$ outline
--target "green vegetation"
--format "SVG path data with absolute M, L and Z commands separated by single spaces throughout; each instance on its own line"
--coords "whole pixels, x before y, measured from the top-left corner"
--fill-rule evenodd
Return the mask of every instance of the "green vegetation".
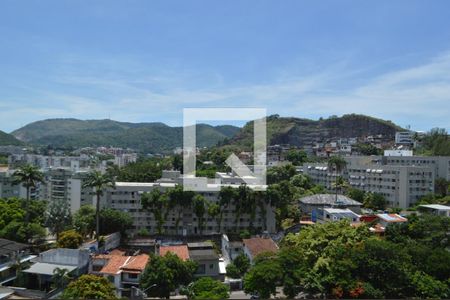
M 74 230 L 68 230 L 63 232 L 59 235 L 59 239 L 57 241 L 57 246 L 60 248 L 78 249 L 81 245 L 83 241 L 83 237 L 77 232 Z
M 10 134 L 8 134 L 0 130 L 0 146 L 10 146 L 8 145 L 15 146 L 21 146 L 25 144 L 12 135 Z
M 131 163 L 121 168 L 116 165 L 112 165 L 108 167 L 107 172 L 109 175 L 117 181 L 132 182 L 153 182 L 160 178 L 162 174 L 162 170 L 172 169 L 171 168 L 172 161 L 169 159 L 149 158 L 145 159 L 141 158 L 136 161 L 137 162 Z
M 30 165 L 25 165 L 18 168 L 13 174 L 14 178 L 14 182 L 17 184 L 22 184 L 26 189 L 26 214 L 25 221 L 28 222 L 29 220 L 29 216 L 30 212 L 29 211 L 30 193 L 32 188 L 36 188 L 38 184 L 44 182 L 44 176 L 42 172 L 36 166 Z
M 202 277 L 194 282 L 188 287 L 187 294 L 189 299 L 193 299 L 197 300 L 204 299 L 210 299 L 214 300 L 227 299 L 229 296 L 229 287 L 225 284 L 217 280 L 215 280 L 209 277 Z
M 266 118 L 267 130 L 267 139 L 268 145 L 283 144 L 288 144 L 299 147 L 312 143 L 319 139 L 324 140 L 333 138 L 337 136 L 345 138 L 382 134 L 386 136 L 395 137 L 395 132 L 403 129 L 391 122 L 363 115 L 350 114 L 340 117 L 331 117 L 327 119 L 314 120 L 295 118 L 286 118 L 273 115 Z M 226 147 L 238 147 L 244 150 L 251 150 L 253 146 L 253 122 L 248 122 L 233 138 L 229 139 L 229 143 Z
M 434 128 L 427 133 L 424 137 L 420 137 L 416 136 L 416 140 L 418 140 L 420 145 L 417 149 L 415 149 L 416 155 L 442 156 L 450 156 L 450 138 L 446 130 L 442 128 Z
M 44 224 L 45 220 L 46 202 L 42 201 L 32 201 L 29 203 L 24 199 L 11 198 L 7 199 L 0 199 L 0 237 L 18 242 L 27 243 L 31 241 L 37 241 L 43 238 L 45 234 Z M 29 208 L 28 218 L 28 222 L 26 222 L 27 208 Z
M 182 145 L 182 127 L 171 127 L 161 123 L 132 123 L 120 122 L 109 120 L 91 120 L 63 119 L 48 119 L 29 124 L 13 132 L 14 136 L 24 141 L 38 145 L 51 145 L 58 148 L 67 148 L 94 147 L 108 145 L 116 147 L 128 148 L 132 148 L 145 153 L 155 153 L 168 152 Z M 201 147 L 216 145 L 220 141 L 233 136 L 240 129 L 233 126 L 213 126 L 202 124 L 197 124 L 197 145 Z
M 140 285 L 142 290 L 148 289 L 147 294 L 151 297 L 169 298 L 171 292 L 181 286 L 185 286 L 193 281 L 193 276 L 196 270 L 197 266 L 195 262 L 189 260 L 187 261 L 182 261 L 179 257 L 169 251 L 165 256 L 159 256 L 151 255 L 149 262 L 140 277 Z
M 99 276 L 93 275 L 82 275 L 76 280 L 71 282 L 64 291 L 62 295 L 62 299 L 112 299 L 110 300 L 118 299 L 115 294 L 115 289 L 113 284 L 109 282 L 107 278 Z
M 72 223 L 69 205 L 67 201 L 63 200 L 54 200 L 49 203 L 47 207 L 45 224 L 49 229 L 51 233 L 56 235 L 56 239 L 59 240 L 59 235 L 63 230 L 68 228 Z
M 257 293 L 264 299 L 275 293 L 275 288 L 280 285 L 288 298 L 295 298 L 300 291 L 306 293 L 308 297 L 339 298 L 449 298 L 450 288 L 448 280 L 450 276 L 450 260 L 448 234 L 450 227 L 450 218 L 430 215 L 416 216 L 409 216 L 409 222 L 387 227 L 385 238 L 380 238 L 370 233 L 367 226 L 351 227 L 349 221 L 331 222 L 303 228 L 298 235 L 290 234 L 285 237 L 277 254 L 265 255 L 256 259 L 255 264 L 245 276 L 244 287 L 247 292 Z
M 96 233 L 96 239 L 98 240 L 100 232 L 100 198 L 103 194 L 103 192 L 106 188 L 115 187 L 114 179 L 108 174 L 103 174 L 99 171 L 94 170 L 90 172 L 87 176 L 83 184 L 83 188 L 93 188 L 96 196 L 96 230 L 95 235 Z
M 232 278 L 241 278 L 247 272 L 250 267 L 250 262 L 246 255 L 242 253 L 241 253 L 229 264 L 226 266 L 227 276 L 228 276 Z

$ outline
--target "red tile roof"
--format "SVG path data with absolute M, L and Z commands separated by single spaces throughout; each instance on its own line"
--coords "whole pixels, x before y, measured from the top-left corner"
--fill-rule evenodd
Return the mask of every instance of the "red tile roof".
M 116 274 L 120 272 L 122 266 L 127 263 L 130 258 L 130 256 L 110 255 L 108 261 L 104 267 L 100 270 L 100 273 L 112 274 Z
M 274 241 L 270 238 L 261 238 L 257 238 L 243 239 L 243 243 L 245 247 L 247 247 L 252 256 L 254 257 L 264 252 L 276 252 L 278 251 L 278 247 Z
M 142 272 L 145 268 L 149 259 L 149 255 L 145 254 L 141 254 L 139 255 L 130 257 L 130 260 L 123 266 L 120 268 L 125 272 L 133 272 L 133 271 L 138 273 Z
M 181 259 L 185 261 L 189 259 L 189 253 L 187 245 L 177 245 L 173 246 L 161 246 L 160 249 L 160 256 L 164 256 L 167 254 L 165 253 L 171 252 L 175 254 Z

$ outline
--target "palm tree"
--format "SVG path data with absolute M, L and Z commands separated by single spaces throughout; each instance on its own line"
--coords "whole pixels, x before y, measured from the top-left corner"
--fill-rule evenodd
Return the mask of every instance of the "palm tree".
M 334 190 L 338 190 L 340 191 L 344 188 L 348 187 L 348 184 L 342 176 L 337 176 L 335 181 L 332 183 L 332 187 L 336 189 Z M 336 203 L 337 201 L 337 195 L 336 197 Z
M 38 183 L 44 183 L 44 176 L 42 172 L 35 166 L 27 164 L 21 167 L 13 173 L 14 180 L 14 184 L 22 184 L 26 189 L 26 221 L 28 224 L 29 218 L 29 210 L 30 192 L 31 188 L 36 188 Z
M 174 189 L 170 189 L 168 192 L 169 202 L 169 208 L 173 210 L 176 206 L 177 208 L 177 212 L 178 214 L 175 222 L 175 226 L 177 234 L 179 233 L 179 224 L 181 220 L 184 209 L 190 207 L 192 202 L 192 200 L 195 194 L 195 192 L 191 191 L 184 191 L 182 186 L 181 185 L 177 185 Z
M 204 214 L 206 213 L 207 201 L 202 195 L 198 194 L 193 198 L 193 210 L 197 218 L 198 226 L 200 235 L 202 234 L 204 225 Z
M 209 216 L 216 220 L 218 231 L 218 233 L 220 233 L 221 227 L 221 211 L 220 207 L 218 203 L 209 203 L 208 206 L 207 211 Z
M 58 267 L 53 270 L 53 272 L 52 281 L 56 289 L 62 288 L 66 286 L 71 280 L 72 279 L 70 275 L 69 274 L 69 270 L 65 268 L 58 268 Z
M 219 194 L 219 205 L 221 209 L 220 210 L 220 220 L 224 219 L 223 218 L 223 213 L 224 209 L 228 208 L 231 203 L 232 203 L 233 199 L 237 197 L 237 194 L 235 189 L 229 186 L 223 186 L 220 191 Z
M 115 188 L 115 183 L 113 178 L 106 174 L 102 174 L 100 171 L 96 170 L 89 172 L 83 184 L 83 188 L 93 188 L 95 192 L 96 196 L 96 230 L 95 237 L 98 242 L 100 227 L 100 218 L 99 214 L 100 210 L 100 198 L 103 194 L 104 190 L 108 188 Z
M 338 174 L 339 174 L 344 170 L 347 164 L 347 163 L 344 158 L 343 158 L 340 156 L 332 156 L 328 161 L 328 166 L 330 169 L 334 169 L 335 173 L 335 177 L 337 180 Z M 336 185 L 335 190 L 336 200 L 335 200 L 337 203 L 338 193 L 338 189 Z
M 157 230 L 160 236 L 163 232 L 163 226 L 166 220 L 166 216 L 165 211 L 168 211 L 169 205 L 169 196 L 165 193 L 161 193 L 159 189 L 155 189 L 150 192 L 143 193 L 141 197 L 141 203 L 143 208 L 146 209 L 152 213 L 157 223 Z

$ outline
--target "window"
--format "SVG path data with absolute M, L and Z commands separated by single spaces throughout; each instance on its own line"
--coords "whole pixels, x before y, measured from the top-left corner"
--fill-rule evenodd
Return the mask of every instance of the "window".
M 128 278 L 133 279 L 137 279 L 138 278 L 138 274 L 128 274 Z
M 210 264 L 209 267 L 211 269 L 213 269 L 214 268 L 214 264 Z

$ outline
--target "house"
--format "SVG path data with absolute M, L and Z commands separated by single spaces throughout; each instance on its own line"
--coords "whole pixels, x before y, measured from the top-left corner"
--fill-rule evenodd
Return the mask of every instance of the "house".
M 419 211 L 425 213 L 429 213 L 441 216 L 445 216 L 450 217 L 450 206 L 443 205 L 439 204 L 429 204 L 425 205 L 420 205 L 419 207 Z
M 172 246 L 161 246 L 159 249 L 159 254 L 160 256 L 164 256 L 169 252 L 170 252 L 178 256 L 181 260 L 185 261 L 189 259 L 190 259 L 188 247 L 187 245 L 174 245 Z
M 235 259 L 239 254 L 243 252 L 243 242 L 241 238 L 239 236 L 235 235 L 231 235 L 223 234 L 221 238 L 222 249 L 222 253 L 225 258 L 229 261 L 231 261 Z
M 243 239 L 243 249 L 244 253 L 249 259 L 252 264 L 253 262 L 255 257 L 261 253 L 270 252 L 276 253 L 279 249 L 276 243 L 269 237 L 255 237 L 253 238 L 247 239 Z
M 131 288 L 139 286 L 139 276 L 144 270 L 149 260 L 149 255 L 145 254 L 132 255 L 132 256 L 125 255 L 125 251 L 118 250 L 114 250 L 108 254 L 102 254 L 93 256 L 89 267 L 89 273 L 96 275 L 103 276 L 113 283 L 116 289 L 116 294 L 120 297 L 129 297 L 131 294 Z
M 335 194 L 317 194 L 300 198 L 299 203 L 302 213 L 307 214 L 312 214 L 313 210 L 327 208 L 332 207 L 334 208 L 349 209 L 356 213 L 360 213 L 361 209 L 362 203 L 361 203 L 343 195 L 337 195 L 337 201 Z
M 24 244 L 5 239 L 0 239 L 0 285 L 3 285 L 14 280 L 16 277 L 16 268 L 18 263 L 23 264 L 27 262 L 36 257 L 35 255 L 31 255 L 29 249 L 29 245 Z
M 219 257 L 214 248 L 212 242 L 202 242 L 198 243 L 188 243 L 187 247 L 189 252 L 189 257 L 199 265 L 195 274 L 196 277 L 202 277 L 206 276 L 221 280 L 225 279 L 220 275 L 219 262 Z
M 385 228 L 391 224 L 395 224 L 407 222 L 408 221 L 407 218 L 405 218 L 397 214 L 390 214 L 385 213 L 381 214 L 377 214 L 378 219 L 378 223 L 383 227 Z
M 85 249 L 74 249 L 56 248 L 58 249 L 53 249 L 40 253 L 35 262 L 30 268 L 22 271 L 23 273 L 27 273 L 29 277 L 29 282 L 33 282 L 30 288 L 49 291 L 51 289 L 52 277 L 58 269 L 61 270 L 66 270 L 73 279 L 87 272 L 89 261 L 89 251 Z
M 355 223 L 360 221 L 360 216 L 349 209 L 331 208 L 324 208 L 322 209 L 318 209 L 318 218 L 323 221 L 327 222 L 332 221 L 339 221 L 345 219 L 349 220 L 351 223 Z

